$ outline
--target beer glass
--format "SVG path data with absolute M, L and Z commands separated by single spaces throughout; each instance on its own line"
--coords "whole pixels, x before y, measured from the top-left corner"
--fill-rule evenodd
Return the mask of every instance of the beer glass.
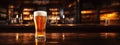
M 41 39 L 45 40 L 46 36 L 45 30 L 46 28 L 47 16 L 47 12 L 45 11 L 34 11 L 34 18 L 35 30 L 35 38 Z

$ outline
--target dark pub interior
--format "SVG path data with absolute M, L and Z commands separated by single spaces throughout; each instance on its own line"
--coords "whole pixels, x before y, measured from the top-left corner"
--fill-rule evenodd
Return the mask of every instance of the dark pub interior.
M 120 30 L 120 0 L 0 0 L 0 45 L 120 45 L 119 41 L 120 33 L 119 34 Z M 43 13 L 44 11 L 47 12 L 46 20 L 45 25 L 47 26 L 38 26 L 39 24 L 38 24 L 34 21 L 37 20 L 35 16 L 36 14 L 42 14 L 37 16 L 41 16 L 45 15 Z M 36 35 L 37 31 L 35 31 L 40 29 L 43 27 L 45 27 L 45 37 L 46 41 L 41 41 L 40 39 L 36 39 Z M 45 24 L 40 22 L 44 21 L 38 19 L 39 21 L 40 25 L 43 25 Z M 36 13 L 35 15 L 35 10 L 36 12 L 38 11 L 39 13 Z M 43 12 L 41 13 L 40 11 L 41 11 Z

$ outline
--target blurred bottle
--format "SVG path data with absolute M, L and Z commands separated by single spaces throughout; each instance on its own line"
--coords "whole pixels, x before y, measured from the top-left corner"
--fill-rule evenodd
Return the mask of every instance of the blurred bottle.
M 23 24 L 23 20 L 22 13 L 19 18 L 19 24 Z
M 13 24 L 17 24 L 18 22 L 18 15 L 14 15 L 16 16 L 12 16 L 10 19 L 10 23 Z
M 22 14 L 20 15 L 16 15 L 10 18 L 10 24 L 22 24 L 23 22 Z

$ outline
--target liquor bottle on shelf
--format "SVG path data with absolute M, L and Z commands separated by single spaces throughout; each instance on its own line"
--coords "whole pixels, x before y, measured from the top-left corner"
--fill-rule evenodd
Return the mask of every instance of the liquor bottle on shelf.
M 19 24 L 23 24 L 23 20 L 22 13 L 19 18 Z

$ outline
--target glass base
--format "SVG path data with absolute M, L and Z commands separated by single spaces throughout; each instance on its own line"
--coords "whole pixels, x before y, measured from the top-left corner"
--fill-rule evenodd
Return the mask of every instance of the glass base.
M 36 36 L 35 39 L 36 39 L 43 42 L 44 41 L 46 41 L 46 37 L 44 36 Z

